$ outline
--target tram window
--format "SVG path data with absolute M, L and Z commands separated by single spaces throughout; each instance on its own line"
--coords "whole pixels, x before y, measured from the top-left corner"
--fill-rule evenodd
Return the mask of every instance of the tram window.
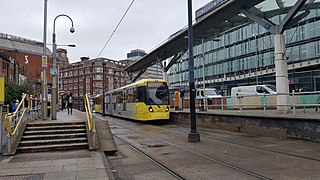
M 123 101 L 123 91 L 117 91 L 116 94 L 116 103 L 122 103 Z
M 127 93 L 128 95 L 127 90 L 124 89 L 123 91 L 123 95 L 122 98 L 123 96 L 123 101 L 126 102 L 127 100 Z
M 156 91 L 156 97 L 159 99 L 163 99 L 167 98 L 168 94 L 168 86 L 167 88 L 166 83 L 162 83 L 164 84 L 159 87 L 158 88 Z
M 106 94 L 105 98 L 105 102 L 108 103 L 110 103 L 110 95 L 108 94 Z
M 169 103 L 168 94 L 168 88 L 165 83 L 158 85 L 154 83 L 153 84 L 149 83 L 151 84 L 148 84 L 148 100 L 147 104 L 158 105 L 162 105 L 167 104 Z
M 136 98 L 135 94 L 136 92 L 135 88 L 130 88 L 132 89 L 128 89 L 127 92 L 127 102 L 129 103 L 133 103 Z
M 113 93 L 112 96 L 113 109 L 116 110 L 116 93 Z
M 146 93 L 147 95 L 146 91 L 146 87 L 138 87 L 137 89 L 137 93 L 136 102 L 145 102 L 146 100 Z

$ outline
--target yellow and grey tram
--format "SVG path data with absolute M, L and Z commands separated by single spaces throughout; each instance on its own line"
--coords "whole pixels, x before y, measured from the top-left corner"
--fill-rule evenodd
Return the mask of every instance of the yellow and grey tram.
M 168 85 L 165 80 L 143 79 L 136 82 L 114 90 L 110 91 L 105 94 L 105 113 L 109 115 L 122 117 L 141 121 L 164 120 L 169 120 L 170 109 L 169 102 L 169 96 Z

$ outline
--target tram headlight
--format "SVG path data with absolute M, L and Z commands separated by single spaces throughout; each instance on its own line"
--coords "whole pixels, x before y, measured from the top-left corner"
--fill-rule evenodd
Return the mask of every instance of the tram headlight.
M 148 110 L 151 112 L 153 112 L 154 111 L 152 107 L 153 106 L 149 106 Z
M 169 111 L 169 107 L 167 106 L 165 110 L 167 113 Z

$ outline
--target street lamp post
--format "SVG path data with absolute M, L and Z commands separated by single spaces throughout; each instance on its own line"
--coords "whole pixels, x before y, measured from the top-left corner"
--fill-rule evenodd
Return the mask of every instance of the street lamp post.
M 47 90 L 46 73 L 46 69 L 44 69 L 42 73 L 42 117 L 43 120 L 47 120 Z M 46 67 L 47 65 L 46 47 L 46 43 L 47 29 L 47 1 L 49 0 L 44 0 L 44 20 L 43 37 L 43 52 L 42 63 L 42 67 Z
M 102 77 L 103 75 L 102 80 L 103 78 L 103 90 L 102 94 L 103 92 L 102 99 L 102 109 L 103 107 L 102 111 L 102 115 L 105 116 L 106 115 L 105 112 L 105 105 L 106 107 L 105 102 L 105 68 L 106 64 L 107 63 L 103 62 Z
M 53 47 L 53 70 L 54 68 L 53 82 L 51 91 L 52 95 L 52 102 L 51 100 L 52 108 L 52 120 L 56 120 L 57 118 L 57 111 L 56 107 L 57 97 L 57 91 L 56 84 L 57 80 L 56 73 L 56 63 L 57 65 L 56 58 L 56 41 L 55 26 L 55 22 L 58 17 L 64 16 L 69 18 L 72 24 L 71 29 L 70 27 L 70 32 L 73 33 L 75 32 L 74 25 L 73 26 L 73 21 L 69 16 L 64 14 L 59 14 L 61 15 L 56 16 L 54 20 L 53 29 L 52 41 Z
M 196 129 L 196 123 L 195 104 L 195 91 L 194 72 L 194 66 L 193 47 L 193 36 L 192 17 L 192 0 L 188 0 L 188 41 L 189 57 L 188 61 L 189 67 L 189 81 L 190 101 L 190 108 L 191 126 L 191 130 L 189 134 L 188 135 L 188 141 L 191 142 L 199 142 L 200 140 L 200 136 Z

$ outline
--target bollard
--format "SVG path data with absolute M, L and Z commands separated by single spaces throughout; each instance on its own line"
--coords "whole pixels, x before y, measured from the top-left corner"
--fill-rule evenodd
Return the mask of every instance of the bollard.
M 264 115 L 266 115 L 266 94 L 267 93 L 263 92 L 263 105 L 264 111 Z
M 292 97 L 293 101 L 292 99 L 293 112 L 294 117 L 296 115 L 295 106 L 295 92 L 293 89 L 292 93 Z
M 223 100 L 224 102 L 224 97 L 221 97 L 221 109 L 223 114 L 224 110 L 224 103 Z

